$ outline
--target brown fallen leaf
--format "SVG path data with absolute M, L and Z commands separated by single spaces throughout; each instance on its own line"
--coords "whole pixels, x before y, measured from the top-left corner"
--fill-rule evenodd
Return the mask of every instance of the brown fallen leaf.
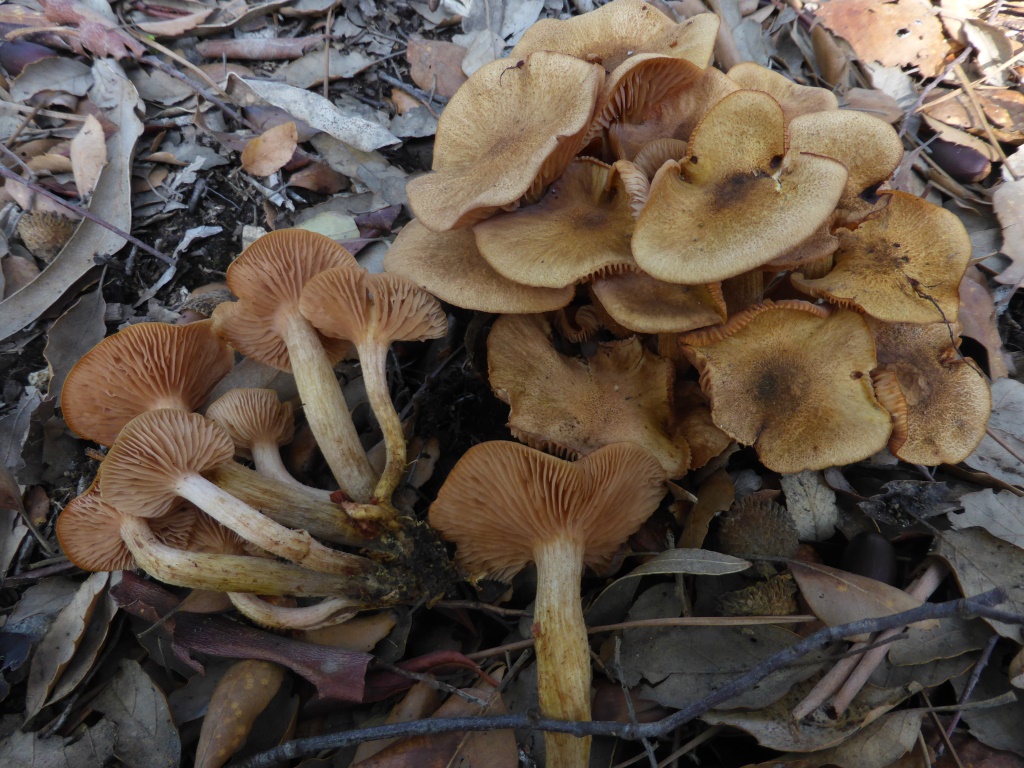
M 334 194 L 348 187 L 350 183 L 348 179 L 322 163 L 314 162 L 291 175 L 288 180 L 289 186 L 296 187 L 328 195 Z
M 412 686 L 402 699 L 393 706 L 386 719 L 384 724 L 402 723 L 426 718 L 436 711 L 440 703 L 439 695 L 434 685 L 429 681 L 421 681 Z M 354 765 L 377 754 L 399 739 L 394 738 L 359 743 L 353 759 Z
M 136 661 L 122 658 L 117 672 L 108 686 L 92 701 L 92 707 L 101 712 L 118 727 L 114 749 L 121 764 L 143 768 L 173 768 L 180 764 L 181 754 L 180 738 L 171 717 L 166 697 Z
M 962 328 L 961 335 L 972 338 L 984 347 L 987 353 L 987 369 L 992 379 L 1007 377 L 1009 373 L 1004 355 L 1002 340 L 997 327 L 997 316 L 994 302 L 985 278 L 977 267 L 969 267 L 960 284 L 960 305 L 958 318 Z
M 462 62 L 467 50 L 465 47 L 448 42 L 424 39 L 414 36 L 409 39 L 406 57 L 410 65 L 410 77 L 422 90 L 440 95 L 450 99 L 459 87 L 468 79 L 462 69 Z
M 139 23 L 138 27 L 146 33 L 159 37 L 175 37 L 190 31 L 203 22 L 213 13 L 214 9 L 211 8 L 161 21 L 155 21 Z
M 270 129 L 261 135 L 250 140 L 243 151 L 241 157 L 242 169 L 255 176 L 264 177 L 274 174 L 290 161 L 297 146 L 297 129 L 294 122 L 288 122 Z
M 279 689 L 284 678 L 284 669 L 279 665 L 269 662 L 254 660 L 243 660 L 234 664 L 221 679 L 211 697 L 207 713 L 204 718 L 196 751 L 195 768 L 221 768 L 244 743 L 257 716 L 265 709 Z
M 992 197 L 993 208 L 1003 228 L 1003 246 L 1002 251 L 1011 261 L 1011 265 L 996 277 L 997 282 L 1018 287 L 1024 283 L 1024 150 L 1019 149 L 1009 157 L 1003 171 L 1003 181 L 994 191 Z M 1016 173 L 1018 178 L 1013 178 L 1009 171 Z
M 118 28 L 118 21 L 108 7 L 105 13 L 74 0 L 39 0 L 46 18 L 52 23 L 72 26 L 78 34 L 65 36 L 67 41 L 77 53 L 89 52 L 97 57 L 109 57 L 120 59 L 133 55 L 141 58 L 147 52 L 144 46 Z

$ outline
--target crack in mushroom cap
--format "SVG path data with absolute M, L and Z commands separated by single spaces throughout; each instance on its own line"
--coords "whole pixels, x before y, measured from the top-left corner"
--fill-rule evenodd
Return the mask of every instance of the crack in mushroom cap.
M 487 341 L 490 384 L 496 395 L 511 406 L 509 427 L 516 438 L 534 446 L 566 455 L 586 455 L 609 443 L 630 442 L 641 445 L 655 454 L 669 476 L 678 477 L 685 473 L 690 463 L 690 450 L 683 438 L 668 434 L 673 373 L 670 363 L 644 350 L 637 337 L 600 345 L 596 354 L 584 361 L 562 355 L 551 346 L 551 325 L 540 315 L 501 316 L 494 324 Z
M 320 234 L 298 229 L 286 229 L 269 233 L 255 241 L 229 266 L 226 279 L 230 288 L 240 298 L 237 302 L 220 304 L 213 313 L 214 329 L 242 354 L 282 371 L 291 372 L 290 358 L 282 336 L 289 314 L 299 311 L 298 305 L 304 285 L 314 276 L 328 269 L 341 266 L 359 266 L 353 256 L 334 241 Z M 331 363 L 336 363 L 348 355 L 352 349 L 346 341 L 320 337 Z
M 140 413 L 156 408 L 180 407 L 190 409 L 198 408 L 218 383 L 231 369 L 235 360 L 232 351 L 214 332 L 211 321 L 200 321 L 182 327 L 160 323 L 142 323 L 128 327 L 105 339 L 84 355 L 68 375 L 61 392 L 61 405 L 64 418 L 71 430 L 82 437 L 104 445 L 111 445 L 124 425 Z
M 443 337 L 447 329 L 446 317 L 437 300 L 410 280 L 397 274 L 370 274 L 365 269 L 343 267 L 324 271 L 309 281 L 303 292 L 300 307 L 305 317 L 326 336 L 347 339 L 359 345 L 365 338 L 386 346 L 395 341 L 421 341 Z
M 479 69 L 454 95 L 440 118 L 435 140 L 432 172 L 409 181 L 407 191 L 411 207 L 423 226 L 438 232 L 469 226 L 528 195 L 535 195 L 560 175 L 582 146 L 604 78 L 603 68 L 563 54 L 538 51 L 518 62 L 511 59 L 496 60 Z
M 533 548 L 556 537 L 570 536 L 584 543 L 586 564 L 597 570 L 607 567 L 620 545 L 656 510 L 664 494 L 664 472 L 659 462 L 644 448 L 627 442 L 608 445 L 575 462 L 565 461 L 514 442 L 485 442 L 468 449 L 449 475 L 429 511 L 429 522 L 445 538 L 458 544 L 457 562 L 473 579 L 494 578 L 507 581 L 533 559 Z
M 85 493 L 73 499 L 59 515 L 55 528 L 62 551 L 75 566 L 87 571 L 111 571 L 133 569 L 137 566 L 134 557 L 121 537 L 120 527 L 123 514 L 103 499 L 95 479 Z M 175 548 L 185 548 L 196 520 L 194 506 L 181 504 L 165 515 L 148 521 L 153 532 L 162 543 Z
M 598 9 L 566 20 L 544 19 L 535 22 L 524 34 L 510 54 L 511 59 L 521 58 L 540 50 L 556 51 L 582 59 L 600 63 L 611 72 L 633 54 L 654 53 L 685 59 L 703 68 L 710 64 L 720 21 L 714 13 L 699 14 L 678 24 L 653 6 L 641 0 L 614 0 Z
M 123 513 L 150 518 L 159 517 L 174 505 L 177 498 L 172 486 L 178 478 L 203 472 L 218 465 L 233 461 L 234 444 L 225 430 L 215 422 L 198 414 L 169 410 L 157 410 L 145 413 L 135 418 L 123 429 L 100 467 L 99 480 L 105 499 Z
M 889 414 L 876 399 L 869 374 L 876 365 L 874 340 L 865 320 L 855 312 L 839 309 L 831 312 L 801 300 L 775 303 L 766 302 L 733 316 L 726 325 L 708 332 L 699 331 L 682 336 L 684 349 L 700 373 L 701 388 L 711 401 L 713 422 L 740 443 L 754 446 L 764 466 L 784 474 L 844 465 L 864 459 L 885 447 L 892 429 Z
M 773 71 L 753 62 L 743 62 L 733 66 L 726 75 L 742 89 L 762 91 L 771 95 L 781 105 L 787 125 L 798 116 L 838 110 L 838 100 L 832 92 L 824 88 L 801 85 L 792 81 L 780 73 Z
M 868 317 L 868 323 L 875 337 L 879 367 L 872 372 L 876 395 L 893 417 L 893 434 L 889 442 L 890 449 L 898 458 L 911 463 L 932 466 L 944 463 L 955 464 L 966 459 L 983 439 L 991 409 L 991 392 L 983 375 L 972 359 L 961 357 L 949 336 L 959 332 L 959 327 L 940 323 L 925 325 L 881 322 Z
M 782 109 L 770 95 L 759 91 L 736 91 L 713 107 L 694 132 L 686 159 L 666 162 L 654 177 L 647 202 L 637 221 L 632 243 L 634 258 L 641 269 L 661 281 L 685 284 L 712 283 L 750 271 L 770 261 L 812 235 L 833 211 L 846 184 L 847 172 L 842 164 L 832 159 L 804 153 L 787 153 Z
M 272 442 L 279 446 L 292 442 L 294 434 L 294 417 L 292 403 L 280 401 L 277 391 L 260 388 L 237 388 L 228 391 L 206 409 L 206 416 L 221 425 L 232 439 L 237 454 L 248 459 L 252 458 L 251 446 L 257 442 Z
M 727 310 L 720 283 L 705 285 L 678 285 L 659 281 L 639 271 L 631 271 L 596 279 L 590 285 L 591 293 L 602 309 L 620 325 L 636 333 L 679 333 L 722 323 L 726 320 Z
M 838 234 L 841 243 L 834 255 L 835 267 L 822 278 L 806 279 L 798 273 L 792 276 L 792 284 L 802 292 L 846 306 L 855 307 L 874 317 L 889 322 L 928 323 L 957 320 L 959 305 L 959 285 L 973 252 L 969 235 L 956 215 L 911 194 L 894 191 L 883 193 L 891 201 L 880 213 L 851 231 L 841 230 Z
M 386 272 L 402 275 L 445 302 L 467 309 L 496 314 L 544 312 L 562 308 L 572 300 L 575 291 L 573 286 L 556 289 L 525 286 L 502 277 L 480 256 L 473 231 L 468 229 L 437 233 L 426 228 L 414 218 L 401 231 L 383 258 Z
M 622 271 L 634 265 L 630 244 L 634 221 L 631 198 L 617 168 L 587 158 L 573 161 L 540 201 L 507 213 L 500 213 L 473 227 L 477 247 L 481 255 L 493 269 L 508 280 L 531 286 L 557 289 L 576 284 L 594 276 Z

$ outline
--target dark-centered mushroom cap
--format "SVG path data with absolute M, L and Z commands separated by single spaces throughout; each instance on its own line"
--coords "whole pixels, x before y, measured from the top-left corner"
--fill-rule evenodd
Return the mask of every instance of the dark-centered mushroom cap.
M 655 175 L 646 204 L 637 219 L 632 245 L 634 257 L 641 269 L 661 281 L 685 284 L 713 283 L 747 272 L 770 261 L 813 234 L 833 211 L 846 185 L 847 169 L 835 160 L 808 154 L 787 154 L 783 112 L 771 95 L 758 91 L 738 91 L 725 97 L 709 111 L 692 136 L 687 157 L 680 162 L 668 161 Z
M 350 340 L 360 346 L 365 338 L 387 347 L 392 341 L 420 341 L 444 337 L 447 327 L 446 317 L 437 300 L 408 279 L 396 274 L 370 274 L 365 269 L 341 267 L 323 272 L 311 280 L 304 290 L 300 306 L 305 317 L 326 336 Z
M 484 66 L 459 88 L 439 119 L 434 148 L 433 172 L 410 181 L 407 186 L 410 205 L 422 225 L 439 232 L 471 225 L 500 209 L 540 190 L 559 176 L 581 147 L 605 76 L 602 67 L 561 54 L 538 51 L 518 62 L 514 59 L 499 59 Z
M 128 327 L 105 339 L 82 357 L 69 373 L 62 390 L 61 405 L 64 417 L 71 430 L 82 437 L 104 445 L 111 445 L 124 425 L 140 413 L 157 408 L 198 408 L 219 381 L 231 370 L 234 361 L 232 351 L 214 332 L 210 321 L 201 321 L 184 326 L 177 326 L 160 323 L 142 323 Z
M 885 446 L 891 431 L 890 417 L 874 396 L 869 373 L 876 364 L 873 338 L 864 319 L 853 311 L 827 309 L 796 300 L 757 305 L 732 317 L 723 327 L 685 334 L 680 341 L 700 373 L 701 387 L 711 401 L 713 422 L 740 443 L 754 446 L 764 466 L 782 474 L 845 465 L 868 457 Z
M 546 312 L 566 306 L 574 297 L 574 285 L 558 289 L 530 287 L 513 282 L 497 273 L 480 255 L 472 230 L 466 229 L 440 233 L 432 232 L 414 219 L 404 227 L 384 257 L 384 267 L 387 272 L 402 275 L 441 300 L 462 308 L 497 314 Z
M 552 347 L 550 324 L 540 315 L 503 316 L 496 321 L 487 340 L 490 384 L 498 397 L 512 406 L 508 424 L 514 436 L 530 445 L 564 455 L 588 455 L 604 445 L 619 442 L 634 442 L 648 449 L 659 459 L 669 476 L 678 477 L 686 472 L 691 457 L 684 438 L 668 434 L 673 372 L 670 363 L 645 350 L 636 337 L 600 345 L 597 352 L 585 361 L 561 355 Z
M 576 284 L 594 276 L 622 271 L 634 265 L 630 244 L 634 221 L 631 198 L 616 168 L 589 158 L 573 161 L 540 201 L 507 213 L 500 213 L 473 227 L 476 243 L 481 255 L 494 270 L 509 280 L 526 285 L 557 289 Z
M 927 323 L 956 321 L 959 307 L 959 285 L 973 252 L 970 238 L 957 215 L 908 193 L 895 191 L 884 193 L 891 201 L 879 214 L 850 231 L 842 230 L 838 233 L 840 244 L 834 255 L 835 267 L 822 278 L 806 279 L 797 273 L 792 279 L 793 285 L 803 292 L 846 306 L 855 307 L 878 319 L 889 322 Z
M 148 518 L 160 517 L 175 504 L 176 495 L 171 485 L 178 479 L 187 475 L 197 474 L 234 459 L 234 444 L 226 431 L 215 422 L 198 414 L 169 410 L 157 410 L 145 413 L 135 418 L 123 429 L 100 467 L 99 480 L 105 499 L 123 513 Z
M 279 446 L 291 442 L 294 435 L 294 417 L 291 402 L 281 402 L 275 390 L 256 388 L 239 388 L 230 390 L 219 398 L 206 409 L 206 416 L 222 426 L 234 442 L 237 454 L 251 459 L 251 447 L 255 442 L 273 443 Z
M 950 338 L 951 328 L 944 323 L 923 325 L 899 323 L 885 323 L 869 318 L 868 323 L 875 337 L 879 366 L 872 373 L 877 398 L 893 416 L 893 433 L 888 446 L 895 455 L 907 462 L 931 466 L 943 463 L 954 464 L 964 460 L 973 452 L 984 436 L 991 409 L 991 391 L 977 364 L 959 354 Z M 959 330 L 954 323 L 952 333 Z
M 357 267 L 357 263 L 350 253 L 331 239 L 319 234 L 299 229 L 285 229 L 264 235 L 247 248 L 227 269 L 227 284 L 239 298 L 238 302 L 220 304 L 213 313 L 214 329 L 242 354 L 279 370 L 290 371 L 290 359 L 282 337 L 289 313 L 298 312 L 298 303 L 304 286 L 313 276 L 328 269 L 341 266 Z M 322 339 L 327 355 L 335 363 L 350 353 L 350 345 L 345 341 Z
M 430 509 L 429 522 L 445 538 L 458 544 L 458 563 L 474 579 L 487 577 L 507 580 L 533 559 L 534 548 L 557 537 L 572 537 L 584 543 L 586 564 L 597 569 L 607 566 L 620 545 L 654 512 L 664 494 L 664 473 L 660 464 L 651 454 L 636 444 L 622 443 L 606 446 L 575 462 L 565 461 L 513 442 L 486 442 L 470 448 L 453 468 Z

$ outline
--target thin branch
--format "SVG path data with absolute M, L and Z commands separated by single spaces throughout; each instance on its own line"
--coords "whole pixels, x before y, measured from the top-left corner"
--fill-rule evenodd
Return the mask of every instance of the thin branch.
M 489 717 L 436 718 L 357 729 L 321 736 L 295 740 L 254 756 L 240 764 L 239 768 L 269 768 L 283 761 L 299 759 L 326 749 L 337 749 L 366 741 L 467 731 L 483 731 L 527 728 L 578 736 L 602 736 L 633 740 L 659 737 L 671 732 L 724 702 L 751 688 L 773 672 L 796 661 L 806 654 L 848 636 L 882 631 L 925 620 L 959 616 L 966 618 L 981 617 L 1005 623 L 1024 625 L 1024 615 L 993 608 L 1007 600 L 1007 593 L 1000 588 L 976 596 L 942 603 L 928 603 L 917 608 L 889 616 L 863 620 L 820 630 L 807 638 L 753 666 L 750 670 L 719 689 L 673 714 L 655 722 L 638 724 L 603 721 L 575 722 L 541 718 L 532 712 Z

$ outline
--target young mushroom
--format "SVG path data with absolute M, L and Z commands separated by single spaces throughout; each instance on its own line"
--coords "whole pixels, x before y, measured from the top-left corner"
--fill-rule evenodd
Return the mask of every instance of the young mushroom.
M 227 282 L 240 301 L 218 306 L 213 315 L 214 328 L 240 352 L 265 364 L 294 374 L 307 419 L 320 449 L 341 489 L 351 498 L 360 502 L 369 502 L 373 490 L 374 476 L 361 444 L 332 366 L 349 353 L 350 345 L 345 341 L 323 338 L 299 311 L 299 299 L 304 286 L 316 274 L 337 266 L 357 266 L 350 253 L 327 237 L 303 230 L 291 229 L 269 233 L 252 244 L 228 267 Z
M 576 721 L 590 720 L 591 673 L 589 647 L 579 593 L 583 567 L 606 568 L 622 542 L 654 512 L 664 494 L 665 473 L 659 461 L 637 444 L 619 443 L 603 447 L 573 464 L 513 442 L 488 442 L 472 447 L 456 464 L 429 510 L 429 522 L 447 539 L 458 544 L 457 561 L 470 578 L 508 579 L 532 561 L 537 565 L 537 591 L 532 632 L 536 643 L 540 708 L 543 716 Z M 550 733 L 546 738 L 548 765 L 560 768 L 586 768 L 591 739 Z
M 370 274 L 362 268 L 339 267 L 321 273 L 309 281 L 303 291 L 300 306 L 302 313 L 320 332 L 329 337 L 351 341 L 357 348 L 368 399 L 383 433 L 387 456 L 385 468 L 373 492 L 372 501 L 388 504 L 404 469 L 406 461 L 406 443 L 400 418 L 390 397 L 387 379 L 387 354 L 393 341 L 420 341 L 444 337 L 447 327 L 446 317 L 437 300 L 405 278 L 391 274 Z

